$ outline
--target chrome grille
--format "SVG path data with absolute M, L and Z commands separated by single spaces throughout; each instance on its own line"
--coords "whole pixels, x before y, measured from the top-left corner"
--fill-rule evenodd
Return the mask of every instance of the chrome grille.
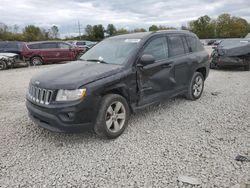
M 50 104 L 51 101 L 53 96 L 53 91 L 51 90 L 49 90 L 33 86 L 34 85 L 30 85 L 29 87 L 28 94 L 29 98 L 35 102 L 38 103 L 47 105 Z

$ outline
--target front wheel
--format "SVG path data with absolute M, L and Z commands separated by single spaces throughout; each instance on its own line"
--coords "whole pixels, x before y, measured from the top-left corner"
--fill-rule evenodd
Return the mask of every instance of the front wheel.
M 129 112 L 129 108 L 127 102 L 125 98 L 119 95 L 115 94 L 109 94 L 105 96 L 104 96 L 102 100 L 101 104 L 97 118 L 94 128 L 94 132 L 95 131 L 97 135 L 110 139 L 112 139 L 116 138 L 121 135 L 124 131 L 128 124 Z
M 202 94 L 204 87 L 204 79 L 203 75 L 199 72 L 195 72 L 193 76 L 189 85 L 187 95 L 186 93 L 186 98 L 190 100 L 196 100 L 200 98 Z
M 5 61 L 4 60 L 0 60 L 0 70 L 5 70 L 7 67 L 7 65 Z

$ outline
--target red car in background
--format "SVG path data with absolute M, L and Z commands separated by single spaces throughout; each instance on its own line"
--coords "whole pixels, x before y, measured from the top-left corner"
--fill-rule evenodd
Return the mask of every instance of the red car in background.
M 27 43 L 23 46 L 22 53 L 22 54 L 26 60 L 29 60 L 31 65 L 35 65 L 46 64 L 55 62 L 68 61 L 76 60 L 87 50 L 85 49 L 76 47 L 70 44 L 65 42 L 55 41 L 47 41 L 43 42 L 35 42 Z

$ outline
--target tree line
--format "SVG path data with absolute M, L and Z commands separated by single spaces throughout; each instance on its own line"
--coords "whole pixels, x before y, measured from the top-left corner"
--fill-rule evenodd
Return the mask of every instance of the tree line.
M 231 16 L 230 14 L 220 14 L 217 18 L 213 19 L 206 15 L 202 16 L 195 20 L 189 22 L 187 26 L 181 26 L 181 30 L 188 30 L 194 32 L 198 37 L 202 39 L 211 38 L 238 38 L 246 36 L 250 31 L 250 24 L 244 19 L 240 17 Z M 23 28 L 20 33 L 19 28 L 16 24 L 12 27 L 0 23 L 0 40 L 17 41 L 29 41 L 52 40 L 59 40 L 59 30 L 57 26 L 53 26 L 49 29 L 40 28 L 34 25 L 29 25 Z M 123 28 L 117 28 L 112 24 L 108 24 L 106 28 L 101 24 L 97 25 L 87 25 L 84 30 L 85 34 L 77 37 L 68 36 L 63 40 L 77 40 L 81 39 L 95 41 L 99 41 L 105 38 L 105 37 L 122 34 L 151 31 L 165 30 L 176 29 L 175 27 L 169 27 L 161 25 L 151 25 L 147 30 L 144 28 L 137 28 L 130 30 Z
M 216 19 L 213 19 L 206 15 L 201 17 L 200 17 L 196 20 L 189 22 L 188 26 L 188 30 L 189 30 L 197 34 L 198 37 L 202 39 L 211 38 L 238 38 L 245 37 L 250 31 L 250 24 L 244 19 L 240 17 L 232 16 L 229 14 L 220 14 Z
M 23 28 L 22 32 L 19 32 L 19 26 L 15 25 L 12 27 L 6 25 L 2 23 L 0 23 L 0 42 L 1 40 L 12 41 L 32 41 L 51 40 L 58 39 L 59 35 L 59 30 L 57 26 L 53 26 L 49 29 L 46 30 L 46 29 L 38 27 L 34 25 L 29 25 Z

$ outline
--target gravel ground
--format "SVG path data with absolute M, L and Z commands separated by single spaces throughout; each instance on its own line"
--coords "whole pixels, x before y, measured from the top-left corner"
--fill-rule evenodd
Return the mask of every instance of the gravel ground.
M 101 140 L 93 132 L 87 132 L 80 134 L 65 134 L 53 133 L 36 126 L 28 119 L 25 103 L 25 93 L 31 76 L 41 71 L 46 70 L 52 66 L 40 66 L 42 67 L 23 68 L 8 70 L 0 72 L 0 183 L 0 187 L 130 187 L 193 187 L 187 183 L 178 182 L 177 177 L 183 175 L 195 177 L 201 180 L 202 184 L 196 187 L 233 187 L 237 188 L 250 186 L 250 162 L 239 162 L 234 159 L 239 154 L 250 157 L 250 73 L 239 70 L 211 70 L 209 77 L 205 84 L 205 89 L 202 97 L 197 101 L 192 102 L 179 97 L 167 101 L 161 104 L 150 107 L 132 116 L 127 129 L 122 136 L 115 140 Z

